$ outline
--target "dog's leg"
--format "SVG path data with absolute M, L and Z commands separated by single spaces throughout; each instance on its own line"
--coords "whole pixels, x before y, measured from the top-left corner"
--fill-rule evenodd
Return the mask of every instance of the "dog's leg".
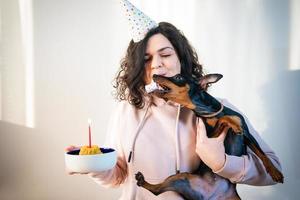
M 137 185 L 146 189 L 153 193 L 153 194 L 158 195 L 164 192 L 168 191 L 166 187 L 164 187 L 162 183 L 160 184 L 151 184 L 145 181 L 143 174 L 140 172 L 138 172 L 135 176 L 135 177 L 137 181 Z
M 217 137 L 224 131 L 228 132 L 227 131 L 231 128 L 232 129 L 234 133 L 239 134 L 243 131 L 241 124 L 241 121 L 239 117 L 235 115 L 226 115 L 218 119 L 216 118 L 209 118 L 205 119 L 205 122 L 210 126 L 214 127 L 214 130 L 210 137 Z
M 270 175 L 274 181 L 278 182 L 283 183 L 284 179 L 283 174 L 275 167 L 271 161 L 262 150 L 259 146 L 257 146 L 255 142 L 252 142 L 252 140 L 255 140 L 252 135 L 248 134 L 245 137 L 245 141 L 246 143 L 249 147 L 262 161 L 266 169 L 266 170 Z M 249 137 L 250 135 L 250 139 Z
M 242 122 L 242 121 L 240 117 L 236 115 L 226 115 L 222 117 L 218 120 L 218 123 L 227 123 L 230 128 L 232 128 L 233 131 L 237 134 L 241 134 L 242 131 L 243 133 Z
M 260 147 L 259 145 L 253 136 L 248 132 L 248 128 L 244 127 L 244 131 L 243 131 L 240 118 L 238 118 L 238 116 L 233 115 L 231 116 L 224 116 L 219 119 L 215 126 L 216 127 L 214 132 L 213 133 L 212 137 L 217 137 L 224 131 L 228 131 L 229 128 L 231 128 L 235 134 L 239 133 L 239 134 L 243 133 L 246 145 L 248 145 L 253 152 L 261 159 L 266 169 L 266 170 L 270 175 L 274 181 L 282 183 L 284 178 L 282 174 L 273 164 Z M 226 128 L 227 130 L 224 129 Z
M 220 124 L 217 124 L 217 125 L 214 131 L 211 136 L 213 138 L 217 137 L 222 133 L 225 131 L 226 132 L 230 129 L 228 128 L 232 128 L 225 122 L 224 122 Z
M 199 191 L 195 191 L 192 187 L 189 180 L 192 179 L 192 176 L 196 176 L 189 173 L 181 173 L 173 175 L 164 180 L 162 183 L 158 184 L 151 184 L 145 181 L 143 174 L 139 171 L 135 176 L 135 177 L 137 181 L 137 185 L 146 189 L 153 193 L 154 195 L 158 195 L 164 192 L 169 191 L 174 191 L 178 193 L 183 197 L 188 200 L 202 200 L 203 198 L 202 193 L 201 195 Z

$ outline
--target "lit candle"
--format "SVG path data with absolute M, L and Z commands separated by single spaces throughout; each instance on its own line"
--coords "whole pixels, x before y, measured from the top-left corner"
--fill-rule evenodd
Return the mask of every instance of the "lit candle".
M 91 120 L 89 117 L 88 122 L 89 136 L 89 148 L 91 148 Z

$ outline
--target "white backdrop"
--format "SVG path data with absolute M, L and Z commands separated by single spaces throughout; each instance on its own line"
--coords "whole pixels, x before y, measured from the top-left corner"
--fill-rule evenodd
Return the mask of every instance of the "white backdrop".
M 0 115 L 2 120 L 0 124 L 0 160 L 0 199 L 90 199 L 94 198 L 109 199 L 116 199 L 121 191 L 101 188 L 85 176 L 67 176 L 64 171 L 63 148 L 70 144 L 82 144 L 87 142 L 87 118 L 93 118 L 93 141 L 101 145 L 104 141 L 107 122 L 115 103 L 111 94 L 113 88 L 111 83 L 130 39 L 127 23 L 117 0 L 9 0 L 0 0 L 0 69 Z M 296 0 L 191 0 L 187 1 L 155 0 L 148 1 L 132 0 L 134 4 L 157 21 L 169 21 L 183 31 L 197 51 L 206 72 L 216 72 L 224 74 L 224 78 L 211 87 L 211 93 L 217 96 L 226 98 L 245 113 L 264 139 L 275 151 L 280 158 L 285 176 L 285 184 L 265 187 L 239 186 L 238 191 L 244 199 L 296 199 L 300 193 L 296 187 L 300 183 L 297 171 L 300 163 L 298 154 L 299 148 L 299 106 L 300 98 L 299 25 L 300 2 Z

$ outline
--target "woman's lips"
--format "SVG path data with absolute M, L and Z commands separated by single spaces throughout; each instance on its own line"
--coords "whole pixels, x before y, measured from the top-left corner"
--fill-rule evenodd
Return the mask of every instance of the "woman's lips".
M 155 74 L 155 75 L 166 76 L 168 74 L 166 73 L 154 73 L 152 76 Z

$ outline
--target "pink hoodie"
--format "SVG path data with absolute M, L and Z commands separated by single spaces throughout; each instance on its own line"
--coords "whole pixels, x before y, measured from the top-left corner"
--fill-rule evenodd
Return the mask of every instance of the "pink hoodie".
M 134 199 L 143 200 L 156 200 L 158 199 L 171 200 L 183 199 L 174 192 L 166 192 L 156 196 L 147 190 L 136 185 L 135 174 L 139 171 L 143 173 L 147 182 L 154 184 L 160 183 L 169 176 L 175 174 L 177 169 L 181 172 L 191 172 L 195 171 L 201 161 L 195 151 L 196 139 L 196 117 L 192 111 L 171 102 L 167 102 L 158 98 L 154 98 L 154 103 L 139 110 L 125 101 L 121 102 L 111 120 L 105 146 L 115 148 L 118 153 L 118 159 L 117 164 L 113 169 L 99 173 L 89 173 L 89 176 L 93 178 L 96 182 L 105 187 L 114 187 L 122 184 L 123 190 L 120 200 L 130 200 Z M 227 155 L 224 167 L 215 173 L 230 180 L 232 183 L 241 183 L 255 185 L 270 185 L 275 183 L 267 173 L 262 163 L 252 151 L 248 148 L 248 155 L 240 157 Z M 262 149 L 278 169 L 281 169 L 279 160 L 272 150 L 260 137 L 247 120 L 247 123 L 250 133 L 256 138 Z M 224 100 L 220 100 L 224 105 L 233 109 L 238 110 Z M 227 187 L 228 182 L 224 180 L 219 183 L 221 187 Z M 131 161 L 128 162 L 130 152 L 132 152 Z

